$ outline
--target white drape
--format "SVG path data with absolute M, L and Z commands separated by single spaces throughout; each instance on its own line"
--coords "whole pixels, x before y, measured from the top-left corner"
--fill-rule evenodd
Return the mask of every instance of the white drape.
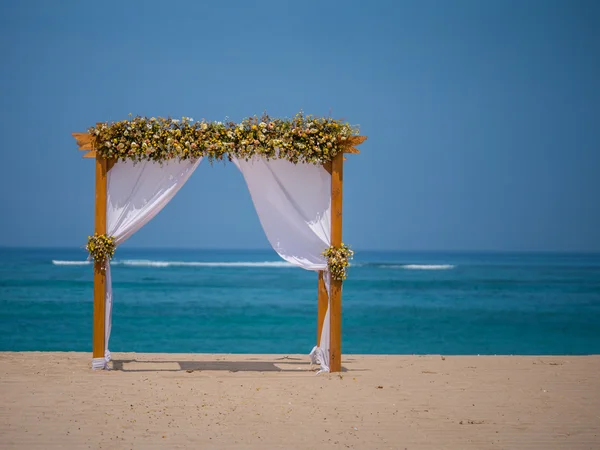
M 305 163 L 294 164 L 284 159 L 269 160 L 259 157 L 255 157 L 248 161 L 232 159 L 243 174 L 260 221 L 267 237 L 274 250 L 285 260 L 304 269 L 317 271 L 322 270 L 327 271 L 327 260 L 321 253 L 330 246 L 331 214 L 331 176 L 322 166 Z M 315 347 L 311 353 L 311 360 L 320 364 L 322 371 L 329 371 L 329 307 L 328 307 L 319 345 Z M 327 289 L 329 293 L 329 273 L 325 272 Z
M 183 185 L 201 162 L 200 159 L 180 161 L 175 160 L 159 163 L 149 161 L 134 163 L 130 161 L 119 161 L 109 170 L 107 178 L 107 235 L 114 236 L 117 245 L 125 241 L 163 209 Z M 112 317 L 112 285 L 110 264 L 106 263 L 105 319 L 105 358 L 93 358 L 92 367 L 102 369 L 107 368 L 107 364 L 110 359 L 109 342 Z

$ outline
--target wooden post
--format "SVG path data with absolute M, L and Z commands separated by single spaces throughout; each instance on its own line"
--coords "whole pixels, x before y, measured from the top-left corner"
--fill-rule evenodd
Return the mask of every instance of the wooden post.
M 94 265 L 94 303 L 93 326 L 93 358 L 104 358 L 105 348 L 105 303 L 106 273 L 103 269 L 103 264 L 96 262 Z M 106 228 L 107 190 L 107 160 L 97 155 L 96 159 L 95 214 L 95 232 L 98 234 L 106 234 Z
M 102 263 L 94 263 L 94 301 L 93 324 L 93 342 L 92 346 L 93 358 L 104 358 L 105 354 L 105 304 L 106 282 L 106 273 Z M 108 172 L 113 166 L 116 161 L 112 159 L 108 160 L 95 154 L 94 141 L 90 136 L 89 143 L 91 146 L 91 153 L 96 156 L 96 173 L 95 196 L 95 233 L 100 234 L 106 234 L 107 230 L 107 176 Z M 100 122 L 95 125 L 99 126 Z
M 317 341 L 316 345 L 320 346 L 322 330 L 328 306 L 329 299 L 328 296 L 324 278 L 324 272 L 319 270 L 318 275 L 318 310 L 317 333 Z M 333 162 L 329 161 L 323 164 L 324 169 L 331 175 L 332 173 L 332 163 Z
M 328 304 L 328 297 L 324 277 L 324 272 L 319 270 L 318 275 L 318 313 L 317 336 L 317 341 L 316 345 L 320 347 L 321 334 L 327 310 Z
M 340 372 L 342 368 L 341 361 L 341 343 L 342 297 L 342 282 L 330 279 L 330 372 Z M 343 163 L 344 157 L 342 151 L 334 157 L 332 162 L 331 181 L 331 245 L 338 247 L 342 245 L 342 210 L 343 188 Z

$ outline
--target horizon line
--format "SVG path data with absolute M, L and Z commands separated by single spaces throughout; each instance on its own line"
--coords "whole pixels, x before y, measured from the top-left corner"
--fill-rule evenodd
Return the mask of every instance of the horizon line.
M 399 253 L 436 253 L 491 254 L 575 254 L 600 255 L 600 250 L 519 250 L 509 249 L 505 250 L 491 249 L 471 250 L 465 249 L 372 249 L 351 247 L 356 252 Z M 135 246 L 131 247 L 127 246 L 121 250 L 129 250 L 192 251 L 227 251 L 238 252 L 271 251 L 276 254 L 275 250 L 269 247 L 255 248 L 228 248 L 206 247 L 155 247 Z M 22 246 L 12 245 L 0 245 L 0 250 L 80 250 L 84 253 L 87 253 L 83 246 L 34 246 L 26 245 Z

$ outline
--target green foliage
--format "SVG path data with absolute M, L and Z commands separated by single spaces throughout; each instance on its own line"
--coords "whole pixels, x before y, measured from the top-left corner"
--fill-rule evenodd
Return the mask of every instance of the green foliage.
M 335 280 L 342 281 L 346 279 L 347 275 L 347 268 L 349 265 L 349 260 L 353 259 L 354 252 L 349 247 L 342 243 L 340 247 L 331 246 L 323 252 L 323 255 L 328 258 L 328 266 L 331 277 Z
M 271 159 L 285 159 L 295 163 L 299 162 L 321 164 L 332 160 L 335 155 L 342 151 L 346 140 L 350 137 L 358 134 L 358 128 L 334 119 L 306 116 L 301 112 L 292 119 L 273 119 L 266 115 L 244 119 L 241 123 L 227 122 L 195 122 L 190 118 L 184 117 L 180 120 L 168 118 L 155 118 L 137 117 L 118 122 L 104 123 L 88 129 L 95 142 L 95 148 L 98 155 L 108 159 L 112 158 L 139 161 L 150 160 L 159 162 L 174 159 L 183 160 L 200 157 L 208 157 L 210 161 L 223 159 L 227 155 L 247 160 L 256 155 Z
M 113 257 L 115 251 L 116 245 L 112 236 L 94 234 L 93 236 L 88 236 L 88 242 L 86 246 L 86 249 L 90 254 L 94 262 L 98 262 L 103 264 L 108 261 Z

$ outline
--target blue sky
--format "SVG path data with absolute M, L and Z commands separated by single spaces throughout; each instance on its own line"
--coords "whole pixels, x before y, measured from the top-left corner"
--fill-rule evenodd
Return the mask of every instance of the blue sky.
M 357 249 L 547 251 L 600 251 L 600 1 L 327 1 L 162 2 L 0 1 L 0 132 L 3 138 L 0 147 L 0 246 L 82 246 L 93 227 L 94 195 L 94 163 L 81 158 L 71 134 L 100 121 L 125 119 L 127 114 L 237 120 L 267 111 L 273 116 L 292 116 L 300 109 L 316 115 L 331 115 L 360 125 L 368 140 L 361 146 L 362 154 L 349 157 L 345 168 L 344 240 Z M 242 177 L 233 166 L 202 164 L 187 184 L 161 214 L 125 244 L 133 247 L 268 248 Z

